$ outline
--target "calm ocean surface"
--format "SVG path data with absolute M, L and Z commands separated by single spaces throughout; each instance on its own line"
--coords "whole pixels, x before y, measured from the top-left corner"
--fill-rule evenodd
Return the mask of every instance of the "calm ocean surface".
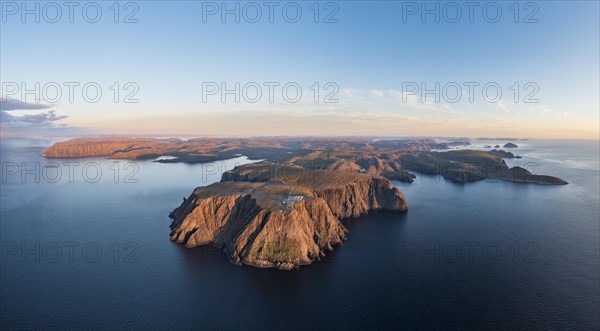
M 56 329 L 299 329 L 316 328 L 351 329 L 374 328 L 519 328 L 600 329 L 600 173 L 598 141 L 526 141 L 513 151 L 524 158 L 506 161 L 510 165 L 537 167 L 538 173 L 558 176 L 570 182 L 565 186 L 543 186 L 485 181 L 465 185 L 454 184 L 434 176 L 418 176 L 414 184 L 394 183 L 404 192 L 410 207 L 408 214 L 378 213 L 344 222 L 350 231 L 349 239 L 319 262 L 291 272 L 235 266 L 227 261 L 224 254 L 212 247 L 189 249 L 169 241 L 169 213 L 196 187 L 219 181 L 222 170 L 250 161 L 243 157 L 214 164 L 195 165 L 121 161 L 99 159 L 47 160 L 38 155 L 53 142 L 49 140 L 1 139 L 2 170 L 0 228 L 2 259 L 0 266 L 0 320 L 3 328 Z M 475 145 L 497 144 L 489 141 L 475 141 Z

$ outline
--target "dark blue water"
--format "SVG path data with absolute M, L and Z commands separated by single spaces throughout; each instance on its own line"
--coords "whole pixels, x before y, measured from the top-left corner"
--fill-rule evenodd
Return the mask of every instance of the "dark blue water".
M 481 182 L 464 185 L 450 183 L 434 176 L 419 176 L 413 184 L 396 183 L 407 197 L 411 209 L 407 214 L 378 213 L 345 222 L 350 232 L 348 240 L 320 262 L 292 272 L 241 267 L 229 263 L 221 252 L 211 247 L 188 249 L 169 241 L 168 213 L 195 187 L 218 180 L 222 171 L 249 160 L 241 158 L 211 165 L 194 165 L 120 161 L 97 159 L 78 160 L 70 179 L 68 160 L 47 160 L 38 156 L 52 141 L 2 139 L 1 153 L 2 169 L 0 228 L 2 259 L 0 266 L 0 319 L 2 328 L 57 329 L 269 329 L 421 327 L 480 328 L 549 328 L 600 329 L 600 307 L 599 146 L 597 141 L 524 141 L 516 151 L 523 159 L 507 160 L 508 164 L 536 165 L 539 173 L 560 176 L 571 183 L 566 186 L 540 186 L 503 182 Z M 13 167 L 22 163 L 31 171 L 23 178 Z M 99 168 L 103 173 L 96 183 L 95 173 Z M 87 177 L 80 173 L 86 165 Z M 63 177 L 55 179 L 59 168 Z

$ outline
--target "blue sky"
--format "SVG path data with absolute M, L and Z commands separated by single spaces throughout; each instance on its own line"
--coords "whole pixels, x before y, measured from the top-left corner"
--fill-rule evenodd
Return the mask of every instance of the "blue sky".
M 87 2 L 78 2 L 71 24 L 64 6 L 62 18 L 56 23 L 48 23 L 55 15 L 50 7 L 45 16 L 42 9 L 46 3 L 40 2 L 40 23 L 30 14 L 22 23 L 21 8 L 13 15 L 12 2 L 2 1 L 0 74 L 3 85 L 3 96 L 34 104 L 33 97 L 7 91 L 8 85 L 45 86 L 50 82 L 96 83 L 102 90 L 102 96 L 96 104 L 82 99 L 80 88 L 76 88 L 74 102 L 68 100 L 64 85 L 60 100 L 39 100 L 46 109 L 3 109 L 2 130 L 58 132 L 219 135 L 300 134 L 435 135 L 468 136 L 497 135 L 560 138 L 598 138 L 599 110 L 599 6 L 597 1 L 556 1 L 518 2 L 519 12 L 516 24 L 514 2 L 476 2 L 471 23 L 465 2 L 457 2 L 463 14 L 457 23 L 449 23 L 456 12 L 444 2 L 426 2 L 427 9 L 439 5 L 440 23 L 435 22 L 434 14 L 421 17 L 423 2 L 373 1 L 319 2 L 319 24 L 315 22 L 314 2 L 296 2 L 303 12 L 297 23 L 288 23 L 285 18 L 293 18 L 295 7 L 286 2 L 276 2 L 272 24 L 263 1 L 256 2 L 264 13 L 257 23 L 245 22 L 254 16 L 252 8 L 243 16 L 244 2 L 240 2 L 240 23 L 230 14 L 223 23 L 219 14 L 203 16 L 213 3 L 194 1 L 143 1 L 126 8 L 121 2 L 118 24 L 114 22 L 113 2 L 99 2 L 103 14 L 96 23 L 87 23 L 80 10 Z M 274 102 L 269 102 L 264 94 L 258 103 L 234 102 L 231 95 L 224 104 L 216 93 L 202 100 L 203 82 L 225 83 L 229 87 L 250 82 L 297 83 L 303 90 L 301 101 L 294 103 L 284 100 L 276 88 Z M 455 81 L 462 89 L 461 101 L 454 103 L 428 95 L 422 101 L 420 92 L 406 94 L 407 83 L 433 87 L 437 81 L 442 86 Z M 489 102 L 482 98 L 481 86 L 491 82 L 503 90 L 499 102 Z M 140 88 L 135 95 L 136 103 L 123 103 L 121 99 L 135 88 L 122 90 L 127 81 Z M 19 116 L 46 114 L 53 112 L 54 116 L 38 116 L 40 123 L 19 121 Z M 136 23 L 123 23 L 124 16 L 137 8 Z M 472 103 L 465 82 L 478 83 Z M 111 88 L 116 81 L 120 84 L 119 102 L 115 102 Z M 316 81 L 321 91 L 317 104 L 310 88 Z M 336 23 L 323 23 L 325 17 L 337 9 Z M 327 92 L 333 92 L 337 103 L 322 103 Z M 503 11 L 497 22 L 492 24 L 496 3 Z M 534 103 L 523 103 L 524 97 L 535 90 Z M 514 82 L 519 82 L 519 102 L 514 101 Z M 406 13 L 415 3 L 419 11 L 413 15 Z M 533 12 L 536 23 L 522 22 Z M 284 17 L 281 8 L 287 4 L 290 16 Z M 336 88 L 323 90 L 324 84 L 331 82 Z M 236 1 L 225 4 L 233 9 Z

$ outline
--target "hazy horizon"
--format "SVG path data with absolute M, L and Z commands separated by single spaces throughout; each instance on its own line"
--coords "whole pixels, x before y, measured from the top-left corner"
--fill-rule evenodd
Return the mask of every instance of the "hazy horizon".
M 217 2 L 174 2 L 154 1 L 124 6 L 117 12 L 106 3 L 96 5 L 103 14 L 96 18 L 75 9 L 74 17 L 67 17 L 65 8 L 56 23 L 51 5 L 40 5 L 40 17 L 25 13 L 18 3 L 3 2 L 2 29 L 0 127 L 5 135 L 55 134 L 302 135 L 521 136 L 551 139 L 600 139 L 599 119 L 599 44 L 598 1 L 523 3 L 519 10 L 507 3 L 478 4 L 469 17 L 466 4 L 454 6 L 437 2 L 417 6 L 412 2 L 379 2 L 372 6 L 360 1 L 322 3 L 318 11 L 308 3 L 278 3 L 271 16 L 264 4 L 230 3 L 224 8 Z M 458 9 L 462 14 L 455 20 L 451 14 Z M 251 13 L 261 10 L 256 22 Z M 294 17 L 294 9 L 302 14 Z
M 600 141 L 600 137 L 594 138 L 549 138 L 509 136 L 453 136 L 431 135 L 349 135 L 340 134 L 338 135 L 316 134 L 311 135 L 303 134 L 292 135 L 276 134 L 268 135 L 262 134 L 258 135 L 231 135 L 209 134 L 166 134 L 149 134 L 105 133 L 95 132 L 68 134 L 67 133 L 47 134 L 39 134 L 33 135 L 20 132 L 0 132 L 0 137 L 11 138 L 31 138 L 35 139 L 44 138 L 64 139 L 89 138 L 144 138 L 167 139 L 173 139 L 178 138 L 183 140 L 187 139 L 202 138 L 237 138 L 241 139 L 264 138 L 318 138 L 379 139 L 453 139 L 458 140 L 462 139 L 475 141 L 498 140 L 508 140 L 521 141 L 525 140 L 556 141 Z

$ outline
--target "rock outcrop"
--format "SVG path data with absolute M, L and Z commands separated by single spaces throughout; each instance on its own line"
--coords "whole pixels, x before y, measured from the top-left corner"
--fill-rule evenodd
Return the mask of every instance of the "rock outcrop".
M 271 173 L 268 164 L 241 166 L 223 175 L 223 181 L 205 187 L 197 188 L 170 216 L 173 220 L 171 227 L 171 239 L 188 247 L 212 244 L 222 249 L 234 263 L 266 268 L 293 269 L 320 259 L 328 251 L 345 240 L 347 231 L 340 219 L 357 217 L 374 210 L 406 211 L 408 207 L 402 193 L 383 177 L 364 174 L 326 171 L 307 172 L 297 167 L 286 167 L 289 176 L 284 176 L 284 167 L 280 167 L 279 174 Z

